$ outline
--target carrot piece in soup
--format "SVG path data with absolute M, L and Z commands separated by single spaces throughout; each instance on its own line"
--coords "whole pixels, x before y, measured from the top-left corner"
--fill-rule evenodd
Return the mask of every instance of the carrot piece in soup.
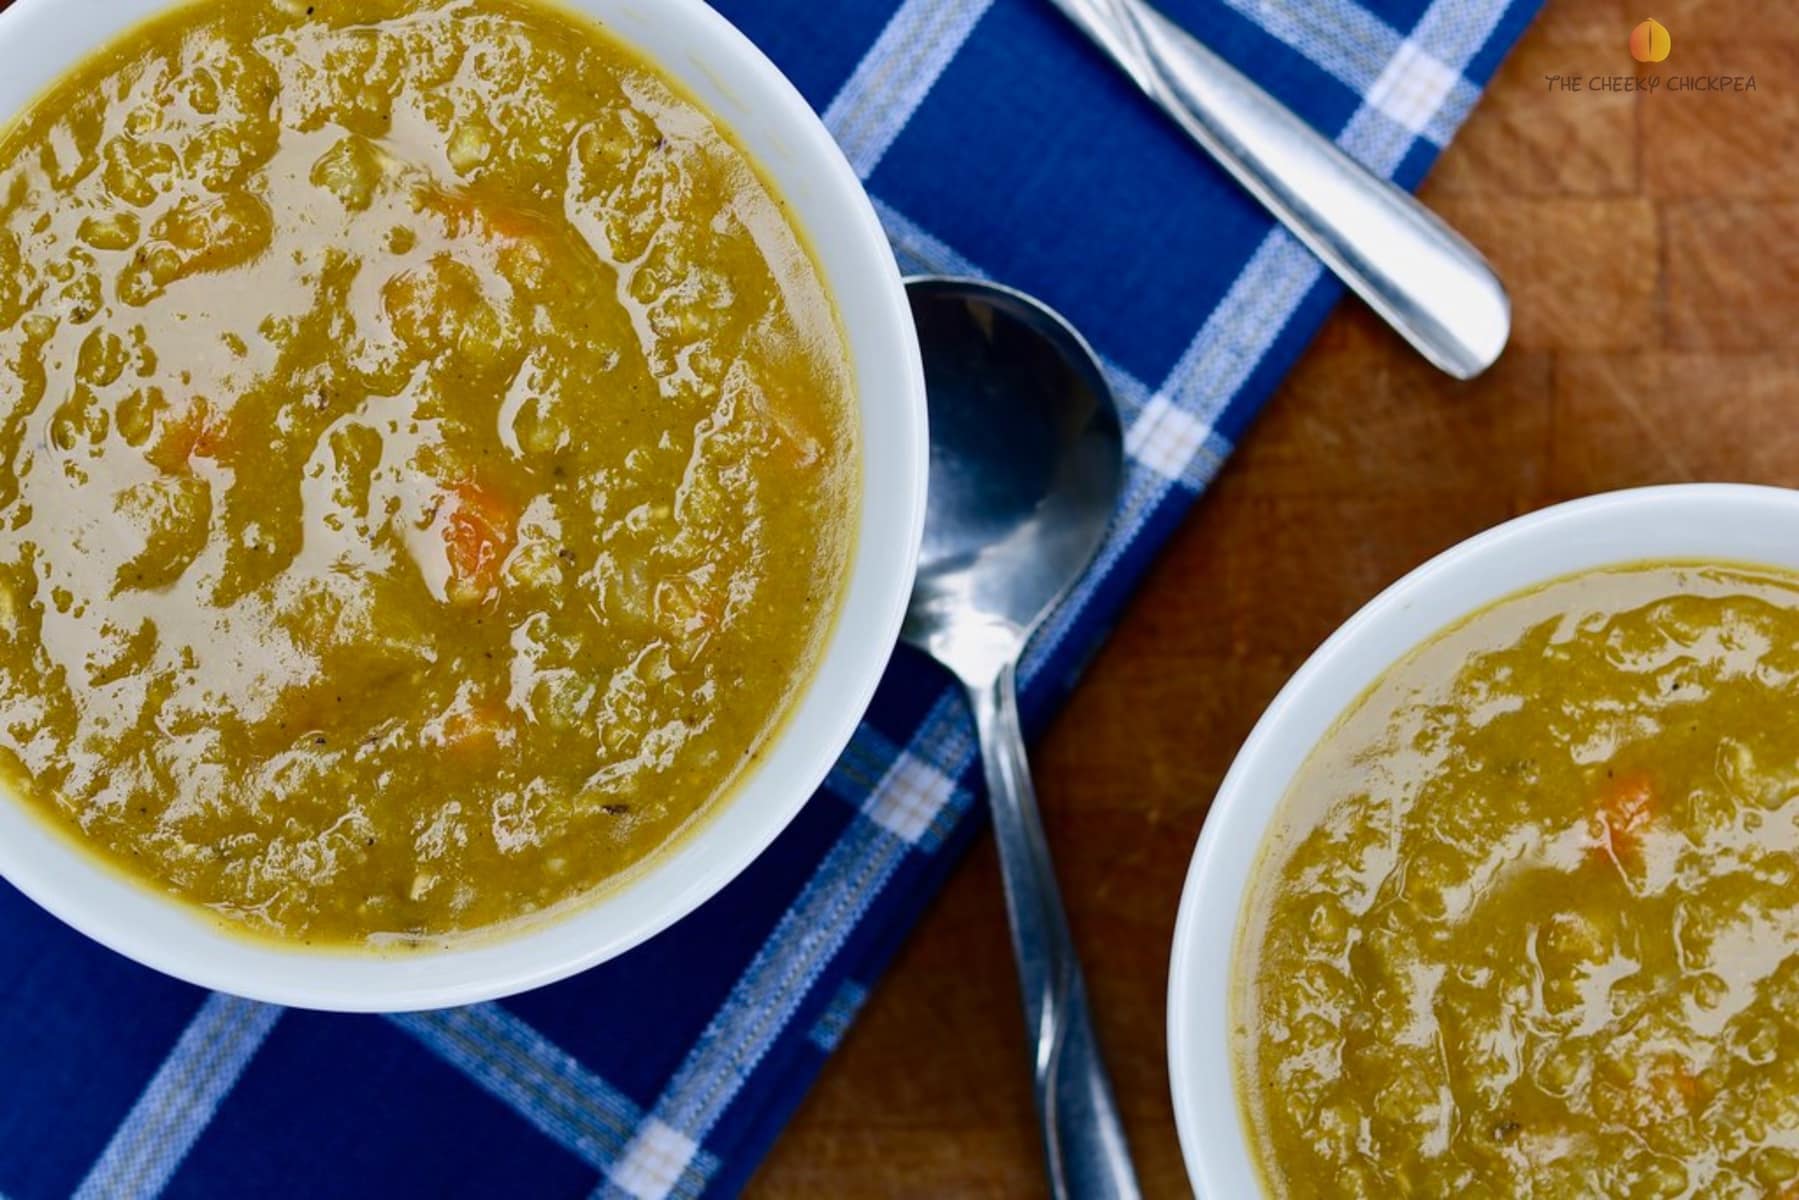
M 1651 1096 L 1665 1112 L 1683 1112 L 1691 1109 L 1702 1099 L 1700 1079 L 1679 1055 L 1662 1055 L 1651 1067 L 1648 1079 Z
M 146 457 L 165 473 L 176 474 L 186 471 L 194 457 L 216 459 L 224 447 L 227 431 L 227 420 L 224 414 L 213 412 L 207 400 L 201 397 L 193 397 L 181 413 L 164 416 L 159 435 L 146 453 Z
M 463 482 L 451 488 L 449 500 L 451 508 L 443 527 L 450 570 L 446 591 L 454 602 L 461 604 L 477 603 L 485 599 L 499 581 L 501 567 L 515 540 L 517 515 L 513 508 L 493 492 L 473 482 Z
M 471 708 L 454 711 L 446 716 L 442 725 L 442 734 L 445 747 L 458 755 L 474 758 L 487 757 L 498 748 L 502 740 L 503 724 L 502 710 L 492 705 L 480 704 Z
M 1642 834 L 1654 817 L 1659 806 L 1659 799 L 1652 776 L 1646 771 L 1634 769 L 1617 773 L 1608 778 L 1595 800 L 1595 814 L 1603 827 L 1606 843 L 1614 857 L 1634 857 L 1640 852 Z
M 425 206 L 443 216 L 452 236 L 473 235 L 491 242 L 519 241 L 541 236 L 545 232 L 541 219 L 526 210 L 504 203 L 484 201 L 467 193 L 433 191 L 426 197 Z

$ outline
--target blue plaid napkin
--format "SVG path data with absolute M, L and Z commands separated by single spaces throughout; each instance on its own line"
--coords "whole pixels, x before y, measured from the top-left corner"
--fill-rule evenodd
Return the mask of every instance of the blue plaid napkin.
M 844 1033 L 883 967 L 979 827 L 978 769 L 966 710 L 933 667 L 902 650 L 856 738 L 821 792 L 771 850 L 708 906 L 635 952 L 569 982 L 499 1004 L 383 1019 L 283 1011 L 175 984 L 86 942 L 0 884 L 0 1200 L 58 1197 L 428 1195 L 698 1197 L 739 1191 Z M 1025 667 L 1024 719 L 1037 728 L 1069 688 L 1143 570 L 1341 293 L 1314 260 L 1239 193 L 1040 0 L 725 0 L 721 5 L 814 102 L 869 187 L 906 269 L 988 275 L 1040 294 L 1076 321 L 1106 358 L 1127 419 L 1129 474 L 1124 508 L 1096 570 L 1049 626 Z M 1535 9 L 1538 0 L 1168 0 L 1165 9 L 1372 168 L 1410 187 L 1421 179 Z

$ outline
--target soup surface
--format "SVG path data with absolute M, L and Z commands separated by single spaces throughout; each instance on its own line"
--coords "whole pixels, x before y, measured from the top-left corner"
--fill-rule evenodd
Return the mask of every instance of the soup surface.
M 1749 568 L 1647 565 L 1572 577 L 1503 601 L 1441 634 L 1399 663 L 1350 709 L 1301 769 L 1264 856 L 1238 945 L 1239 1086 L 1268 1189 L 1282 1197 L 1799 1197 L 1799 577 Z
M 744 773 L 815 665 L 846 577 L 860 472 L 848 353 L 816 268 L 767 184 L 707 113 L 633 53 L 560 10 L 504 0 L 201 0 L 140 29 L 64 79 L 0 140 L 0 764 L 23 799 L 132 872 L 229 918 L 286 938 L 333 943 L 437 936 L 499 923 L 588 893 L 665 843 Z

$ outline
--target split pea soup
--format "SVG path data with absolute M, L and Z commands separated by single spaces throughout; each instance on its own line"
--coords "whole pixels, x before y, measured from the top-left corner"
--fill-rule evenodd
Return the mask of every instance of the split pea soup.
M 1799 575 L 1744 566 L 1649 564 L 1573 576 L 1501 601 L 1433 638 L 1389 670 L 1340 720 L 1300 769 L 1265 849 L 1239 936 L 1234 1002 L 1241 1099 L 1267 1189 L 1276 1197 L 1799 1198 Z
M 619 878 L 724 800 L 770 740 L 815 667 L 846 584 L 861 474 L 850 364 L 831 299 L 781 200 L 723 127 L 666 76 L 597 27 L 547 5 L 499 0 L 199 0 L 138 29 L 65 77 L 0 137 L 0 768 L 8 794 L 130 874 L 248 931 L 325 945 L 445 938 L 569 904 Z

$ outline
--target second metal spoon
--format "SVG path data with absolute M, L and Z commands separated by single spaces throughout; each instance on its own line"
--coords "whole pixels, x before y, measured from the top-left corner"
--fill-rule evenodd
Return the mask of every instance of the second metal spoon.
M 1458 379 L 1472 378 L 1498 359 L 1510 335 L 1510 303 L 1502 284 L 1478 251 L 1408 193 L 1368 171 L 1279 102 L 1143 0 L 1051 0 L 1131 77 L 1137 85 L 1320 259 L 1432 363 Z

